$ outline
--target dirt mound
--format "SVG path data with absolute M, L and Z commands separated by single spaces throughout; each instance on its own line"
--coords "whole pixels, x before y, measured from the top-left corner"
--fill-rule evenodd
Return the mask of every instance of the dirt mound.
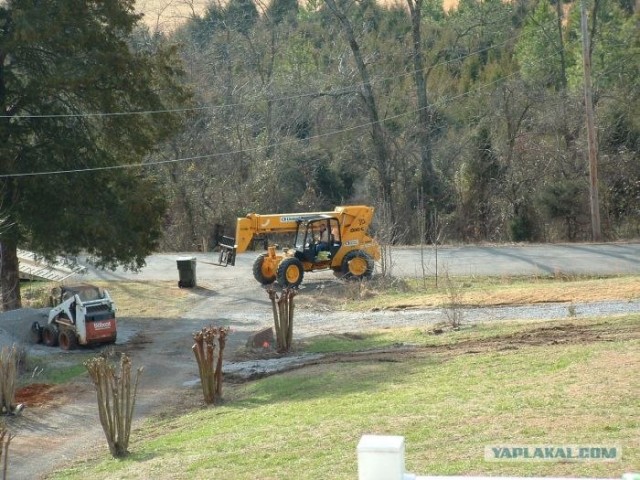
M 29 407 L 40 406 L 52 403 L 56 396 L 53 391 L 54 385 L 39 383 L 31 384 L 18 389 L 15 396 L 16 403 L 23 404 Z

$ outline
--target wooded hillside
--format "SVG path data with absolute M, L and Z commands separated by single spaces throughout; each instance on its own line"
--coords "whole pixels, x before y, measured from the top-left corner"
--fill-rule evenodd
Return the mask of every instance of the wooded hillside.
M 589 185 L 580 4 L 537 1 L 461 0 L 457 9 L 445 11 L 439 1 L 414 0 L 383 7 L 371 0 L 312 0 L 303 6 L 292 0 L 275 0 L 267 7 L 251 0 L 231 0 L 223 5 L 213 2 L 201 16 L 195 16 L 165 38 L 178 44 L 196 104 L 188 113 L 187 128 L 149 162 L 171 161 L 155 170 L 167 187 L 171 207 L 165 221 L 164 249 L 205 248 L 215 223 L 233 229 L 234 219 L 249 212 L 268 213 L 325 210 L 346 202 L 377 205 L 379 226 L 385 225 L 394 242 L 445 241 L 574 241 L 591 239 Z M 640 230 L 640 18 L 633 0 L 594 0 L 587 2 L 593 97 L 598 145 L 599 201 L 604 239 L 636 238 Z

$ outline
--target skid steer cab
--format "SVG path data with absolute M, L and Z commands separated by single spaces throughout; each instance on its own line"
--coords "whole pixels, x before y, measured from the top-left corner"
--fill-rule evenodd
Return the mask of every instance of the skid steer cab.
M 236 237 L 232 242 L 221 242 L 221 255 L 235 260 L 236 253 L 244 252 L 256 237 L 263 237 L 268 234 L 294 233 L 293 246 L 278 253 L 275 245 L 268 245 L 267 252 L 259 255 L 253 265 L 253 276 L 260 284 L 267 285 L 277 282 L 283 287 L 298 287 L 302 282 L 305 272 L 332 270 L 336 276 L 346 279 L 365 279 L 372 276 L 376 261 L 380 259 L 380 247 L 369 235 L 368 231 L 373 217 L 374 208 L 366 206 L 340 206 L 329 212 L 259 215 L 251 214 L 237 220 Z
M 81 345 L 112 344 L 116 342 L 117 335 L 116 314 L 116 307 L 108 292 L 104 289 L 90 285 L 66 286 L 54 289 L 51 298 L 52 308 L 49 313 L 47 324 L 42 327 L 38 322 L 34 322 L 31 327 L 31 332 L 33 339 L 36 343 L 43 343 L 48 346 L 59 346 L 64 350 L 71 350 Z

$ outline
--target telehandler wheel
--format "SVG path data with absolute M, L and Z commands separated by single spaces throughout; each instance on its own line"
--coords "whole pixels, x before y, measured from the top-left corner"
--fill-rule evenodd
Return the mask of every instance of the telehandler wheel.
M 265 261 L 267 254 L 261 254 L 255 259 L 253 266 L 253 273 L 254 277 L 260 284 L 264 285 L 273 284 L 276 280 L 276 271 L 275 267 L 272 262 Z
M 283 287 L 290 287 L 294 288 L 299 286 L 303 280 L 304 270 L 302 263 L 297 258 L 291 257 L 283 260 L 278 267 L 277 278 L 279 284 Z
M 349 280 L 358 280 L 371 277 L 372 276 L 375 264 L 373 258 L 367 253 L 361 250 L 353 250 L 346 254 L 342 262 L 342 268 L 343 278 Z
M 42 330 L 42 337 L 43 343 L 47 346 L 53 347 L 58 345 L 59 330 L 56 324 L 51 323 L 46 325 Z
M 76 334 L 71 329 L 67 328 L 62 328 L 59 332 L 58 338 L 58 342 L 61 349 L 66 351 L 75 349 L 78 345 L 78 340 Z

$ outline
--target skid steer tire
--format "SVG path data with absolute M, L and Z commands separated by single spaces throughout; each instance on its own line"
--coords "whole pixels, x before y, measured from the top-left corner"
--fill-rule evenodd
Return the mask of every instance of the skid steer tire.
M 43 330 L 39 322 L 36 321 L 32 323 L 30 330 L 30 338 L 32 342 L 33 343 L 38 344 L 42 343 L 43 339 L 42 338 L 42 332 Z
M 73 350 L 78 347 L 78 340 L 76 335 L 74 331 L 68 328 L 62 328 L 59 332 L 58 338 L 58 342 L 61 349 L 66 351 Z
M 56 324 L 51 323 L 46 325 L 42 330 L 42 339 L 43 343 L 47 346 L 54 347 L 58 345 L 59 330 Z
M 282 261 L 278 267 L 277 278 L 280 285 L 284 288 L 297 288 L 302 282 L 304 275 L 304 269 L 302 263 L 297 258 L 291 257 L 293 258 L 287 258 Z
M 353 250 L 346 254 L 342 262 L 342 270 L 343 278 L 347 280 L 358 280 L 367 279 L 372 276 L 375 264 L 373 258 L 367 253 L 361 250 Z
M 267 285 L 271 284 L 275 282 L 277 273 L 274 267 L 272 267 L 271 262 L 264 262 L 268 254 L 261 254 L 255 259 L 252 270 L 254 278 L 262 285 Z

